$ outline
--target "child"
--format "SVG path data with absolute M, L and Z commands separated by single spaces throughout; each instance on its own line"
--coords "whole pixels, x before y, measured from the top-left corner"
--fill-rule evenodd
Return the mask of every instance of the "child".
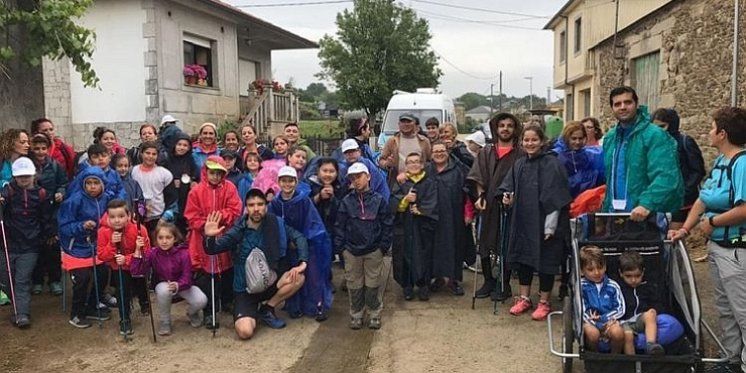
M 144 201 L 143 192 L 139 183 L 131 177 L 131 164 L 129 158 L 123 154 L 117 154 L 112 157 L 112 164 L 114 164 L 115 169 L 121 180 L 123 187 L 128 198 L 126 201 L 129 210 L 134 212 L 134 201 Z
M 383 263 L 383 254 L 388 250 L 392 239 L 393 217 L 387 202 L 381 195 L 370 190 L 369 183 L 370 177 L 368 168 L 363 163 L 354 163 L 348 170 L 348 177 L 354 190 L 345 196 L 342 200 L 336 216 L 334 247 L 344 255 L 345 277 L 350 299 L 350 328 L 356 330 L 362 327 L 365 305 L 369 314 L 368 329 L 377 329 L 381 328 L 380 313 L 382 306 L 378 294 L 381 283 L 381 271 Z
M 14 298 L 14 314 L 11 318 L 11 323 L 22 329 L 30 327 L 30 303 L 33 271 L 48 228 L 51 216 L 50 202 L 45 190 L 34 183 L 34 179 L 36 172 L 33 162 L 27 157 L 21 157 L 12 162 L 12 179 L 10 183 L 5 185 L 0 193 L 4 206 L 3 217 L 6 225 L 7 243 L 6 249 L 9 255 L 10 263 L 6 263 L 6 255 L 0 255 L 0 288 Z
M 549 300 L 555 276 L 562 273 L 561 269 L 565 256 L 565 241 L 569 235 L 569 220 L 568 213 L 571 200 L 564 168 L 553 153 L 545 151 L 546 138 L 542 129 L 536 125 L 524 129 L 521 139 L 526 156 L 518 159 L 504 178 L 497 192 L 503 196 L 502 203 L 510 208 L 509 239 L 506 261 L 511 270 L 518 271 L 520 296 L 515 298 L 515 302 L 509 312 L 516 316 L 528 311 L 533 307 L 529 297 L 531 285 L 535 272 L 539 272 L 539 303 L 531 316 L 534 321 L 544 320 L 551 311 Z
M 91 166 L 97 166 L 103 171 L 105 184 L 106 188 L 105 191 L 111 199 L 117 198 L 127 200 L 128 197 L 124 188 L 119 174 L 110 167 L 111 158 L 111 154 L 107 148 L 102 144 L 94 144 L 88 147 L 86 154 L 88 159 L 79 165 L 79 170 L 75 178 L 70 184 L 65 197 L 77 192 L 82 192 L 82 184 L 80 178 L 82 171 Z
M 170 171 L 173 176 L 173 180 L 166 190 L 165 202 L 167 206 L 171 206 L 176 202 L 175 219 L 175 224 L 185 237 L 188 225 L 183 215 L 186 207 L 187 198 L 191 188 L 197 185 L 198 175 L 199 171 L 192 156 L 192 151 L 191 140 L 188 134 L 179 132 L 173 146 L 168 151 L 166 159 L 163 166 Z
M 283 135 L 277 135 L 273 140 L 274 159 L 283 159 L 287 158 L 287 153 L 289 146 L 289 142 L 287 138 Z
M 237 164 L 238 157 L 238 153 L 235 151 L 227 149 L 221 150 L 220 156 L 225 160 L 227 172 L 226 178 L 231 182 L 238 188 L 239 182 L 243 175 L 241 172 L 239 163 Z
M 62 203 L 58 216 L 60 242 L 63 249 L 62 258 L 63 268 L 71 274 L 73 295 L 70 319 L 69 323 L 75 327 L 82 328 L 90 327 L 90 322 L 86 319 L 108 320 L 110 311 L 106 306 L 96 302 L 103 299 L 103 289 L 108 272 L 99 259 L 94 256 L 97 235 L 95 233 L 99 222 L 111 197 L 105 192 L 104 172 L 98 166 L 91 166 L 82 171 L 76 179 L 80 183 L 76 188 L 81 191 L 74 193 Z M 93 281 L 98 286 L 98 293 L 94 292 L 96 287 L 91 285 Z
M 357 140 L 353 139 L 347 139 L 340 145 L 344 160 L 339 163 L 339 178 L 342 183 L 342 188 L 346 190 L 349 189 L 349 181 L 346 176 L 348 167 L 357 162 L 363 163 L 368 169 L 370 173 L 370 188 L 377 193 L 383 196 L 387 201 L 391 193 L 387 183 L 386 176 L 374 162 L 363 156 Z
M 189 251 L 193 269 L 198 273 L 195 283 L 208 297 L 208 302 L 204 309 L 204 324 L 209 329 L 220 327 L 218 321 L 212 319 L 212 300 L 217 298 L 216 310 L 219 310 L 221 305 L 226 309 L 232 300 L 232 284 L 233 272 L 231 259 L 229 251 L 214 255 L 207 255 L 204 249 L 203 240 L 204 225 L 209 214 L 213 212 L 221 212 L 221 225 L 231 226 L 241 214 L 241 201 L 234 185 L 226 180 L 227 171 L 224 160 L 218 156 L 209 156 L 203 166 L 201 182 L 190 191 L 184 213 L 185 218 L 189 225 L 191 232 L 189 236 Z M 211 275 L 215 276 L 215 295 L 211 291 Z
M 309 250 L 308 267 L 306 271 L 306 281 L 298 295 L 288 300 L 285 307 L 291 317 L 296 318 L 303 315 L 314 316 L 318 322 L 326 320 L 328 311 L 331 307 L 332 297 L 330 276 L 331 272 L 331 242 L 322 220 L 309 197 L 308 191 L 297 190 L 298 182 L 297 170 L 289 166 L 283 166 L 278 173 L 278 181 L 281 191 L 270 203 L 269 211 L 283 219 L 287 225 L 302 233 L 308 242 Z M 291 255 L 290 260 L 294 264 L 295 258 Z
M 307 163 L 307 153 L 305 149 L 300 147 L 292 146 L 288 151 L 288 155 L 287 164 L 298 172 L 298 175 L 304 175 Z
M 240 200 L 244 200 L 246 194 L 252 187 L 254 179 L 258 176 L 258 174 L 262 167 L 261 165 L 262 159 L 258 153 L 250 153 L 246 155 L 243 169 L 244 171 L 241 177 L 237 186 Z
M 223 138 L 222 144 L 224 150 L 230 150 L 234 152 L 238 152 L 239 148 L 239 144 L 238 133 L 234 130 L 229 130 L 224 133 Z
M 418 287 L 418 298 L 422 301 L 429 301 L 429 287 L 431 279 L 432 258 L 435 232 L 438 217 L 437 204 L 437 186 L 434 179 L 425 172 L 420 153 L 415 152 L 407 155 L 405 159 L 406 173 L 406 181 L 401 184 L 397 184 L 392 191 L 392 202 L 397 210 L 396 223 L 395 242 L 393 246 L 392 259 L 395 280 L 402 286 L 406 301 L 414 299 L 414 286 Z
M 33 294 L 41 294 L 43 287 L 45 274 L 48 278 L 50 294 L 58 296 L 64 292 L 61 285 L 60 252 L 57 234 L 57 228 L 56 215 L 68 184 L 66 170 L 55 160 L 48 156 L 48 152 L 51 142 L 45 134 L 38 134 L 32 137 L 32 153 L 37 172 L 37 184 L 45 190 L 50 200 L 50 215 L 51 219 L 48 225 L 49 230 L 44 232 L 41 248 L 33 276 Z
M 164 192 L 167 186 L 173 181 L 173 177 L 170 171 L 163 167 L 156 164 L 158 156 L 158 147 L 156 142 L 145 142 L 140 147 L 142 163 L 136 166 L 132 170 L 132 178 L 138 182 L 142 188 L 147 208 L 147 212 L 143 222 L 146 227 L 148 232 L 153 232 L 157 223 L 161 218 L 165 221 L 173 221 L 174 218 L 173 207 L 165 205 Z
M 580 262 L 582 274 L 581 286 L 583 309 L 583 329 L 586 340 L 586 346 L 592 351 L 598 351 L 598 343 L 600 339 L 609 339 L 611 346 L 611 352 L 617 354 L 622 352 L 625 340 L 624 332 L 618 320 L 625 314 L 625 303 L 623 295 L 618 283 L 607 276 L 605 258 L 601 249 L 595 246 L 586 246 L 581 249 L 580 256 Z
M 106 212 L 101 220 L 97 235 L 98 253 L 98 259 L 108 264 L 112 271 L 112 277 L 116 278 L 118 288 L 123 289 L 124 299 L 120 301 L 120 334 L 129 335 L 133 334 L 130 316 L 132 293 L 133 289 L 139 298 L 141 311 L 148 309 L 148 296 L 143 281 L 138 284 L 134 283 L 130 270 L 133 252 L 150 247 L 146 228 L 141 226 L 139 230 L 137 224 L 132 221 L 130 212 L 125 201 L 116 199 L 108 203 Z M 119 283 L 119 276 L 118 271 L 121 267 L 123 274 L 123 283 Z
M 642 257 L 637 251 L 626 251 L 619 257 L 619 272 L 622 279 L 621 289 L 624 296 L 626 311 L 621 320 L 625 335 L 625 342 L 624 353 L 630 355 L 635 355 L 634 339 L 637 334 L 644 333 L 646 338 L 645 353 L 653 355 L 661 355 L 665 353 L 664 349 L 657 341 L 657 300 L 658 294 L 653 284 L 643 281 L 644 273 L 644 262 Z
M 163 336 L 171 334 L 171 307 L 174 296 L 178 295 L 188 303 L 187 315 L 190 321 L 191 326 L 197 328 L 203 324 L 199 312 L 207 303 L 207 296 L 196 286 L 192 286 L 192 275 L 190 259 L 186 245 L 182 244 L 176 245 L 182 238 L 181 233 L 175 225 L 170 223 L 161 223 L 155 228 L 156 246 L 144 253 L 138 246 L 133 254 L 131 265 L 131 271 L 134 276 L 146 276 L 153 267 L 156 285 L 155 289 L 159 318 L 159 325 L 158 334 Z
M 336 159 L 329 157 L 320 157 L 318 163 L 317 175 L 313 175 L 308 178 L 308 182 L 311 187 L 311 198 L 318 212 L 321 217 L 328 232 L 332 235 L 339 204 L 349 190 L 343 189 L 338 179 L 339 171 L 339 167 Z

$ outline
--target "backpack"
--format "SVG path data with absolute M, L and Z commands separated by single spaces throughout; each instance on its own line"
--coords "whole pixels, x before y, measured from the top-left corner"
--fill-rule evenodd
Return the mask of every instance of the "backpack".
M 277 281 L 277 273 L 273 270 L 271 268 L 263 251 L 258 248 L 253 248 L 249 254 L 245 262 L 245 275 L 246 289 L 249 294 L 258 294 L 265 291 Z
M 707 178 L 711 178 L 714 169 L 725 170 L 727 178 L 730 182 L 729 193 L 729 206 L 734 206 L 735 198 L 735 190 L 732 175 L 735 162 L 742 156 L 746 155 L 746 150 L 742 150 L 737 153 L 729 162 L 727 166 L 720 165 L 714 166 Z M 738 232 L 742 235 L 740 237 L 732 240 L 728 240 L 730 227 L 726 225 L 724 235 L 726 240 L 716 242 L 721 246 L 731 248 L 746 248 L 746 240 L 744 237 L 746 232 Z M 720 211 L 721 213 L 725 211 Z

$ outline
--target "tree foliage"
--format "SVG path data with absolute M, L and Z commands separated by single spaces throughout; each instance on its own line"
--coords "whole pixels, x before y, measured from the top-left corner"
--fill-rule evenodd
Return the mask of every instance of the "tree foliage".
M 436 87 L 442 73 L 437 66 L 437 58 L 429 46 L 431 36 L 427 21 L 419 18 L 411 9 L 400 6 L 389 0 L 355 0 L 353 11 L 345 10 L 337 15 L 336 22 L 338 29 L 335 37 L 326 35 L 320 40 L 320 56 L 322 71 L 319 76 L 334 82 L 343 107 L 350 109 L 363 108 L 368 116 L 373 117 L 385 108 L 394 90 L 414 91 L 417 87 Z
M 7 79 L 12 78 L 9 67 L 15 59 L 28 66 L 35 67 L 40 65 L 43 57 L 57 59 L 68 57 L 76 70 L 81 74 L 82 80 L 86 86 L 96 86 L 99 80 L 89 62 L 94 50 L 95 34 L 90 30 L 76 24 L 75 20 L 82 17 L 94 0 L 55 0 L 51 1 L 35 0 L 0 0 L 0 70 Z

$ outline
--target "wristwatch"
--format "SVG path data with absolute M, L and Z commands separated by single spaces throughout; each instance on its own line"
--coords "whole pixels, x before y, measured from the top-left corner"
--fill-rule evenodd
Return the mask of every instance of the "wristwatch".
M 714 223 L 714 219 L 715 215 L 711 215 L 710 217 L 709 215 L 708 221 L 710 225 L 710 226 L 715 227 L 717 226 Z

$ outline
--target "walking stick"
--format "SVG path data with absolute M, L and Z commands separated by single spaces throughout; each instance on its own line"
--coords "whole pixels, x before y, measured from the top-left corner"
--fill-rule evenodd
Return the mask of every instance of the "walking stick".
M 125 342 L 129 342 L 128 336 L 128 332 L 127 327 L 129 320 L 131 325 L 131 322 L 128 317 L 125 307 L 125 293 L 124 288 L 125 286 L 123 270 L 121 265 L 117 266 L 119 284 L 119 288 L 120 302 L 118 302 L 120 314 L 120 331 L 124 338 Z M 122 255 L 121 241 L 116 243 L 116 255 Z
M 99 286 L 97 274 L 98 272 L 96 267 L 96 263 L 97 253 L 96 246 L 92 244 L 91 240 L 90 235 L 86 237 L 88 244 L 92 251 L 92 256 L 94 287 L 96 304 L 95 306 L 98 320 L 99 328 L 103 328 L 101 313 L 101 308 L 99 307 L 100 303 Z
M 147 298 L 148 304 L 153 343 L 157 343 L 157 340 L 154 322 L 154 317 L 152 309 L 152 303 L 150 298 L 149 287 L 149 275 L 147 272 L 144 276 L 144 293 Z M 142 225 L 141 224 L 142 218 L 145 213 L 145 207 L 144 203 L 138 199 L 132 201 L 135 205 L 135 216 L 137 224 L 137 235 L 139 238 L 140 234 Z
M 211 279 L 211 307 L 212 321 L 211 319 L 212 327 L 212 337 L 214 338 L 216 334 L 216 318 L 215 295 L 215 284 L 214 261 L 214 256 L 210 255 Z
M 4 206 L 0 205 L 0 231 L 2 232 L 4 252 L 5 254 L 7 274 L 8 274 L 9 284 L 10 293 L 12 302 L 14 315 L 14 319 L 17 320 L 18 317 L 15 293 L 13 277 L 11 270 L 10 260 L 9 255 L 9 248 L 8 248 L 6 235 L 4 223 L 4 212 L 3 207 Z
M 63 291 L 62 298 L 62 312 L 65 313 L 66 311 L 67 284 L 67 274 L 63 265 L 60 262 L 62 277 L 62 287 Z M 72 237 L 68 245 L 68 251 L 72 251 L 72 247 L 74 243 L 75 239 Z M 60 252 L 61 258 L 64 253 L 60 240 Z
M 499 253 L 495 254 L 492 265 L 493 275 L 497 280 L 499 289 L 501 294 L 505 293 L 504 269 L 505 263 L 505 257 L 509 240 L 508 225 L 509 215 L 507 206 L 501 204 L 500 240 Z M 498 315 L 498 300 L 494 299 L 493 314 Z
M 477 241 L 475 249 L 476 253 L 475 258 L 475 263 L 473 292 L 471 309 L 475 309 L 477 286 L 478 275 L 480 267 L 480 253 L 479 255 L 480 247 L 481 229 L 482 223 L 482 219 L 481 214 L 477 216 L 476 232 L 477 231 L 476 235 Z

